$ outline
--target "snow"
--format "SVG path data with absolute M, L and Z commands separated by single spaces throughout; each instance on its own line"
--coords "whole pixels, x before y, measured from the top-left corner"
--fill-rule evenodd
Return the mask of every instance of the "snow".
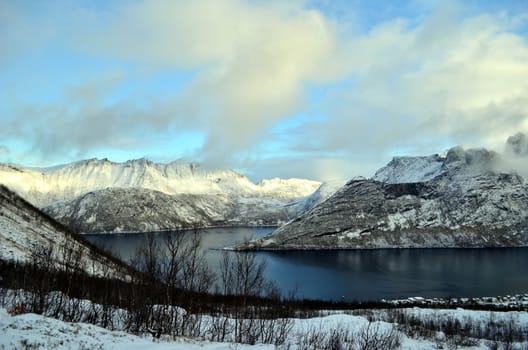
M 272 197 L 282 199 L 294 199 L 308 196 L 318 189 L 321 183 L 316 181 L 300 179 L 279 179 L 263 180 L 259 184 L 255 184 L 246 177 L 231 170 L 205 170 L 195 163 L 172 162 L 167 164 L 161 163 L 154 163 L 144 159 L 133 160 L 122 163 L 115 163 L 107 160 L 91 159 L 56 167 L 38 170 L 0 163 L 0 182 L 16 191 L 33 204 L 39 207 L 43 207 L 59 201 L 69 200 L 91 191 L 109 188 L 141 188 L 159 191 L 169 195 L 180 194 L 222 194 L 226 195 Z
M 443 173 L 444 171 L 442 167 L 446 158 L 436 155 L 431 156 L 407 157 L 395 157 L 384 167 L 378 170 L 372 178 L 374 180 L 389 183 L 407 183 L 422 182 L 430 180 Z
M 342 233 L 339 237 L 339 239 L 352 239 L 357 238 L 361 236 L 362 230 L 350 230 Z
M 74 239 L 66 232 L 57 228 L 50 220 L 45 217 L 36 209 L 26 205 L 23 201 L 14 194 L 10 193 L 5 187 L 0 187 L 0 199 L 3 203 L 0 207 L 0 259 L 12 261 L 29 262 L 35 253 L 40 253 L 49 247 L 53 248 L 50 258 L 59 266 L 63 260 L 62 253 L 67 249 L 74 249 L 79 250 L 83 253 L 79 264 L 87 273 L 99 276 L 103 275 L 108 266 L 113 267 L 112 272 L 123 278 L 123 274 L 116 271 L 121 269 L 104 257 L 96 255 L 85 245 Z
M 82 323 L 70 323 L 34 314 L 11 315 L 4 309 L 0 309 L 0 348 L 8 350 L 25 348 L 42 349 L 116 349 L 132 350 L 139 349 L 170 350 L 191 349 L 242 349 L 299 349 L 297 343 L 303 334 L 314 332 L 346 331 L 356 337 L 370 323 L 365 317 L 350 315 L 342 313 L 331 313 L 326 316 L 303 319 L 293 319 L 293 326 L 284 345 L 275 347 L 271 344 L 261 344 L 253 345 L 211 342 L 203 340 L 178 337 L 161 336 L 160 339 L 154 339 L 149 335 L 135 335 L 120 331 L 111 331 L 94 325 Z M 447 320 L 459 320 L 463 326 L 467 322 L 479 323 L 484 325 L 491 320 L 496 321 L 507 321 L 512 320 L 520 327 L 528 327 L 528 312 L 503 312 L 473 311 L 461 309 L 451 310 L 440 310 L 413 308 L 403 309 L 405 313 L 427 319 L 431 317 L 436 317 Z M 426 349 L 438 349 L 438 343 L 432 339 L 412 338 L 401 333 L 401 344 L 400 349 L 409 350 Z M 381 332 L 389 332 L 395 325 L 379 321 L 375 321 L 370 324 L 371 329 L 375 329 Z M 488 349 L 486 341 L 481 339 L 476 341 L 474 346 L 468 347 L 458 346 L 462 349 Z M 383 310 L 372 310 L 370 315 L 376 318 L 384 312 Z M 518 343 L 516 349 L 528 345 Z
M 408 228 L 411 226 L 409 222 L 409 217 L 415 217 L 417 212 L 413 209 L 410 210 L 405 212 L 399 212 L 392 214 L 387 215 L 387 229 L 392 231 L 396 229 L 397 228 Z
M 511 319 L 516 325 L 524 328 L 528 328 L 528 313 L 516 311 L 501 312 L 479 311 L 480 310 L 469 311 L 462 308 L 452 309 L 442 309 L 438 310 L 430 309 L 424 309 L 416 307 L 411 309 L 406 309 L 407 314 L 423 319 L 427 319 L 434 318 L 444 320 L 458 320 L 463 326 L 466 322 L 470 321 L 483 324 L 492 320 L 504 320 L 508 321 Z
M 119 331 L 110 331 L 100 327 L 83 323 L 68 323 L 34 314 L 26 314 L 15 316 L 10 316 L 5 309 L 0 309 L 0 349 L 55 349 L 59 350 L 82 349 L 120 349 L 127 350 L 144 349 L 163 350 L 224 349 L 233 349 L 233 344 L 204 342 L 187 339 L 179 339 L 172 341 L 161 340 L 155 341 L 150 337 L 142 337 Z M 254 346 L 237 344 L 237 349 L 273 349 L 273 345 L 258 345 Z
M 332 187 L 322 186 L 320 182 L 301 179 L 271 179 L 255 184 L 246 177 L 231 170 L 207 170 L 194 163 L 175 162 L 166 164 L 151 162 L 145 159 L 116 163 L 105 160 L 92 159 L 43 170 L 29 169 L 0 163 L 0 184 L 6 185 L 34 205 L 44 210 L 63 224 L 74 227 L 84 232 L 119 232 L 124 214 L 109 212 L 109 208 L 123 208 L 143 213 L 142 222 L 129 223 L 122 229 L 135 232 L 174 229 L 182 226 L 247 225 L 281 225 L 328 197 Z M 135 207 L 143 204 L 145 198 L 153 209 Z M 155 210 L 156 203 L 165 203 L 164 210 Z M 171 218 L 168 222 L 162 218 L 168 209 Z

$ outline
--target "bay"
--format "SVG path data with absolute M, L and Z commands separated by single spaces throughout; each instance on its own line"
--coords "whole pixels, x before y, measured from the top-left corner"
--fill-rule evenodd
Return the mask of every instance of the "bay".
M 289 251 L 248 253 L 256 254 L 258 259 L 267 261 L 266 277 L 275 282 L 285 295 L 295 290 L 297 297 L 301 298 L 340 301 L 361 301 L 387 299 L 397 299 L 418 296 L 429 298 L 440 297 L 477 297 L 527 293 L 528 289 L 528 274 L 525 269 L 528 264 L 528 248 L 497 248 L 493 249 L 399 249 L 332 251 Z M 200 231 L 207 261 L 213 270 L 217 269 L 222 253 L 220 249 L 248 239 L 261 237 L 273 231 L 273 228 L 213 228 Z M 126 261 L 130 259 L 145 241 L 147 235 L 153 235 L 160 244 L 164 241 L 161 233 L 136 233 L 132 234 L 84 234 L 86 239 L 113 252 Z M 230 251 L 229 254 L 245 254 Z

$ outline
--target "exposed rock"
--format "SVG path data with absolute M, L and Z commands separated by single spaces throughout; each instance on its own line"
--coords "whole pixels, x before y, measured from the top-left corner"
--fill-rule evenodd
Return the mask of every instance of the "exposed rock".
M 528 245 L 528 186 L 524 178 L 516 174 L 498 173 L 490 170 L 497 157 L 496 153 L 483 150 L 466 150 L 455 148 L 449 151 L 445 157 L 435 156 L 425 157 L 409 158 L 393 160 L 389 165 L 377 172 L 374 179 L 384 178 L 386 182 L 371 180 L 352 180 L 324 202 L 264 238 L 235 247 L 239 249 L 335 249 L 457 247 L 508 247 Z M 425 181 L 396 183 L 403 179 L 421 179 Z

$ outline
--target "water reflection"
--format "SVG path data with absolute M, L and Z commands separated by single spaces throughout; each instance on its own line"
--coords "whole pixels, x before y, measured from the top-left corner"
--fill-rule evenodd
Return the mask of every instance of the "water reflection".
M 370 300 L 408 297 L 413 296 L 436 297 L 463 296 L 486 296 L 523 293 L 528 292 L 528 274 L 524 271 L 528 265 L 528 248 L 514 248 L 512 249 L 418 249 L 351 251 L 314 251 L 264 252 L 256 253 L 258 258 L 268 260 L 267 277 L 275 281 L 283 291 L 298 290 L 298 297 L 338 300 Z M 215 269 L 221 256 L 221 251 L 215 249 L 242 241 L 246 237 L 261 237 L 273 229 L 236 228 L 206 229 L 202 234 L 208 262 Z M 102 245 L 128 259 L 144 241 L 144 234 L 92 235 L 87 236 L 92 242 Z M 161 241 L 163 235 L 154 233 Z

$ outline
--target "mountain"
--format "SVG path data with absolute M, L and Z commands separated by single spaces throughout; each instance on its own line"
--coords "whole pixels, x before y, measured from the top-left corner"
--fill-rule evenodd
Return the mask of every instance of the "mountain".
M 183 193 L 192 194 L 232 194 L 242 196 L 266 196 L 283 199 L 293 199 L 310 195 L 322 184 L 318 182 L 299 179 L 279 179 L 263 180 L 259 184 L 255 184 L 246 177 L 231 170 L 209 171 L 202 169 L 198 163 L 173 162 L 168 164 L 152 162 L 146 159 L 131 160 L 123 163 L 112 162 L 106 159 L 92 159 L 46 169 L 30 169 L 8 164 L 0 164 L 0 181 L 5 185 L 15 190 L 37 206 L 44 207 L 58 201 L 69 200 L 86 193 L 96 190 L 108 188 L 140 188 L 154 190 L 170 195 Z
M 264 238 L 235 247 L 235 249 L 339 249 L 460 247 L 528 246 L 528 185 L 525 178 L 515 173 L 506 173 L 495 170 L 501 157 L 496 153 L 481 149 L 464 149 L 456 146 L 445 154 L 425 157 L 406 157 L 396 158 L 377 172 L 372 179 L 352 180 L 324 202 Z
M 130 269 L 122 263 L 107 255 L 85 241 L 57 222 L 46 215 L 6 187 L 0 184 L 0 260 L 17 261 L 25 263 L 43 259 L 57 265 L 68 264 L 68 257 L 75 256 L 76 264 L 90 274 L 100 276 L 112 276 L 120 278 L 127 278 Z
M 436 154 L 431 156 L 417 157 L 395 157 L 384 167 L 378 170 L 372 178 L 374 180 L 389 183 L 405 183 L 422 182 L 430 180 L 439 175 L 444 171 L 443 166 L 445 158 Z
M 47 169 L 29 169 L 7 164 L 0 165 L 0 181 L 61 222 L 82 232 L 110 232 L 163 230 L 186 226 L 265 225 L 277 225 L 286 222 L 304 210 L 313 193 L 322 185 L 318 182 L 300 179 L 271 179 L 255 184 L 246 177 L 230 170 L 210 171 L 201 168 L 199 164 L 176 162 L 164 164 L 141 159 L 118 163 L 105 160 L 92 159 Z
M 182 194 L 170 195 L 157 191 L 138 188 L 108 188 L 87 193 L 71 200 L 50 205 L 44 209 L 48 214 L 67 226 L 78 232 L 139 232 L 169 230 L 181 227 L 250 226 L 276 225 L 281 222 L 287 222 L 294 214 L 295 208 L 283 207 L 283 201 L 261 198 L 243 198 L 221 194 Z

